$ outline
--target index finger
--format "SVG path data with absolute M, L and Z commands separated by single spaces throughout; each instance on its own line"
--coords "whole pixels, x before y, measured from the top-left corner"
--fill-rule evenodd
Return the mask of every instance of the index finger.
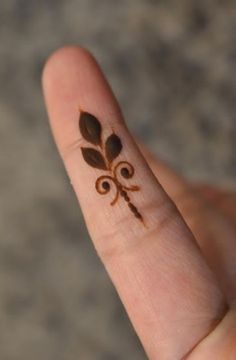
M 190 231 L 187 227 L 174 204 L 168 197 L 156 179 L 139 151 L 124 122 L 119 108 L 103 75 L 91 55 L 81 48 L 68 47 L 58 51 L 50 58 L 44 70 L 43 81 L 44 90 L 50 121 L 57 145 L 81 206 L 92 240 L 114 283 L 138 334 L 147 352 L 151 359 L 178 359 L 184 356 L 203 338 L 207 335 L 223 315 L 224 309 L 224 300 L 213 275 L 203 258 Z

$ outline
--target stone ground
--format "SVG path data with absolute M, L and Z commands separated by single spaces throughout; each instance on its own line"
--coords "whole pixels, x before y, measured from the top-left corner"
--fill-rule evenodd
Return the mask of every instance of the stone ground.
M 42 99 L 40 76 L 45 59 L 55 49 L 65 44 L 79 43 L 91 50 L 99 61 L 121 103 L 130 128 L 148 144 L 156 154 L 167 160 L 182 173 L 194 180 L 208 181 L 224 185 L 233 185 L 236 174 L 236 154 L 235 147 L 236 125 L 236 78 L 235 74 L 236 52 L 236 4 L 234 0 L 162 0 L 132 0 L 128 1 L 88 0 L 1 0 L 0 9 L 0 167 L 1 171 L 0 184 L 0 360 L 143 360 L 145 356 L 111 284 L 92 247 L 79 209 L 52 140 Z

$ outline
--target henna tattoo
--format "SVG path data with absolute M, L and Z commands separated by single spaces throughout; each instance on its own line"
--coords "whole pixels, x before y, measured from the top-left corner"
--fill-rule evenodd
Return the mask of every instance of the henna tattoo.
M 102 128 L 100 123 L 96 117 L 86 112 L 81 112 L 79 123 L 79 127 L 82 137 L 88 142 L 100 148 L 101 152 L 92 147 L 81 147 L 82 154 L 85 161 L 89 165 L 95 168 L 108 171 L 110 175 L 102 175 L 96 180 L 95 187 L 99 194 L 104 195 L 108 193 L 111 189 L 112 184 L 115 188 L 115 195 L 110 204 L 113 206 L 118 200 L 120 195 L 126 202 L 129 208 L 136 218 L 143 222 L 143 218 L 136 207 L 131 201 L 127 191 L 140 191 L 139 187 L 135 185 L 127 186 L 122 183 L 122 178 L 127 180 L 133 177 L 134 173 L 134 168 L 128 161 L 120 161 L 116 164 L 113 162 L 121 152 L 123 146 L 120 138 L 113 132 L 106 140 L 104 145 L 102 141 Z

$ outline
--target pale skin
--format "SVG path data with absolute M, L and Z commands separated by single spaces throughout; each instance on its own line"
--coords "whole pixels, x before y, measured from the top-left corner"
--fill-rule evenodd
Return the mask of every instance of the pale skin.
M 159 360 L 202 359 L 236 360 L 236 195 L 206 186 L 202 187 L 190 185 L 166 165 L 154 157 L 144 148 L 136 145 L 125 124 L 121 112 L 112 92 L 94 58 L 85 50 L 79 47 L 69 46 L 56 51 L 46 63 L 43 74 L 43 88 L 51 126 L 57 146 L 83 212 L 92 241 L 125 307 L 136 332 L 140 339 L 149 359 Z M 110 205 L 111 195 L 102 196 L 96 192 L 94 185 L 97 177 L 102 175 L 101 170 L 92 168 L 86 164 L 81 154 L 81 146 L 85 145 L 78 128 L 78 122 L 81 110 L 89 112 L 99 118 L 105 135 L 114 131 L 121 139 L 123 146 L 121 160 L 127 160 L 135 167 L 135 174 L 131 181 L 140 187 L 140 191 L 130 194 L 132 201 L 143 215 L 145 226 L 130 212 L 125 202 L 119 199 L 114 207 Z

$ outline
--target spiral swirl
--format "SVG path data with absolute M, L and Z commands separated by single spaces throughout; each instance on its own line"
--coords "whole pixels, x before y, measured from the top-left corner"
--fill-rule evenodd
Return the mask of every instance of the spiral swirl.
M 125 178 L 128 179 L 132 178 L 134 174 L 134 168 L 129 162 L 125 161 L 121 161 L 115 166 L 114 171 L 114 173 L 116 178 L 120 175 Z
M 112 200 L 110 204 L 113 205 L 115 204 L 117 200 L 119 195 L 119 191 L 118 186 L 116 179 L 111 176 L 107 175 L 102 175 L 104 176 L 101 176 L 96 180 L 95 187 L 98 193 L 102 195 L 104 195 L 108 193 L 111 189 L 111 187 L 110 183 L 112 182 L 115 186 L 116 191 L 114 199 Z
M 114 176 L 119 183 L 120 183 L 119 177 L 121 177 L 121 176 L 126 179 L 129 179 L 133 177 L 134 173 L 134 168 L 129 162 L 125 161 L 121 161 L 114 167 L 113 174 L 114 172 Z M 140 189 L 138 186 L 134 186 L 134 185 L 127 187 L 129 186 L 122 185 L 122 187 L 126 190 L 134 191 L 138 191 Z

